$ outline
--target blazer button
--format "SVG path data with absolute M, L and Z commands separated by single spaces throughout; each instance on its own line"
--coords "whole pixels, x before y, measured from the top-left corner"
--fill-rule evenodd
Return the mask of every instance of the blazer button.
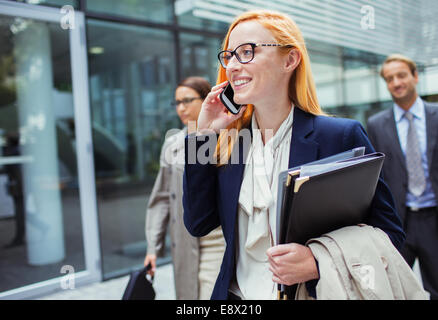
M 173 193 L 172 192 L 171 197 L 174 201 L 176 198 L 176 197 L 175 193 Z

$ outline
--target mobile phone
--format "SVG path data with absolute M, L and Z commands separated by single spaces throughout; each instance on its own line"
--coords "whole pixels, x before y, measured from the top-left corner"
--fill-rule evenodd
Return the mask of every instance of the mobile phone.
M 227 109 L 233 114 L 238 114 L 240 110 L 243 105 L 237 104 L 234 101 L 234 91 L 231 86 L 229 82 L 224 90 L 220 93 L 220 99 Z

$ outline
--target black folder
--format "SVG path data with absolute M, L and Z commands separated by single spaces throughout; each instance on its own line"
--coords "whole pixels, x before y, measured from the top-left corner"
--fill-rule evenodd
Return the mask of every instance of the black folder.
M 284 171 L 279 174 L 278 182 L 277 205 L 277 235 L 276 240 L 278 244 L 284 243 L 284 239 L 280 242 L 280 226 L 284 227 L 285 223 L 283 221 L 284 216 L 281 214 L 285 211 L 283 209 L 285 206 L 283 202 L 285 201 L 285 196 L 284 192 L 286 188 L 285 184 L 289 176 L 289 172 L 299 170 L 302 166 L 298 166 L 299 167 L 290 168 Z M 365 151 L 365 147 L 359 147 L 340 153 L 327 157 L 317 160 L 307 164 L 307 165 L 316 164 L 320 164 L 329 163 L 342 160 L 346 160 L 351 158 L 360 156 L 364 155 Z
M 383 153 L 373 153 L 368 155 L 357 156 L 324 164 L 311 164 L 303 165 L 297 169 L 288 171 L 288 175 L 282 191 L 280 218 L 280 224 L 277 229 L 279 243 L 295 243 L 304 244 L 310 239 L 346 226 L 364 223 L 373 199 L 385 156 Z

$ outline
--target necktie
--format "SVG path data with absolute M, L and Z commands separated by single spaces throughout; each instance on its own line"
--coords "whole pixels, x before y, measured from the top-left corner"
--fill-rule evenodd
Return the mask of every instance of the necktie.
M 421 154 L 420 147 L 415 127 L 413 120 L 413 114 L 407 111 L 404 115 L 409 122 L 409 126 L 407 138 L 406 151 L 406 163 L 408 174 L 408 188 L 411 193 L 417 197 L 421 195 L 425 190 L 426 184 L 423 167 L 422 166 Z

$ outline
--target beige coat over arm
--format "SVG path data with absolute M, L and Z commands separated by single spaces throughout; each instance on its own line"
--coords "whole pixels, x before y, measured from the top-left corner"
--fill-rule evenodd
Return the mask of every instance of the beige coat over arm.
M 398 251 L 392 244 L 389 238 L 382 230 L 366 225 L 358 225 L 346 227 L 333 231 L 318 238 L 309 240 L 306 244 L 312 251 L 319 264 L 320 278 L 316 287 L 316 295 L 319 300 L 428 300 L 430 295 L 425 291 L 413 272 Z M 309 296 L 305 285 L 301 283 L 298 287 L 295 298 L 299 300 L 312 300 L 313 298 Z

